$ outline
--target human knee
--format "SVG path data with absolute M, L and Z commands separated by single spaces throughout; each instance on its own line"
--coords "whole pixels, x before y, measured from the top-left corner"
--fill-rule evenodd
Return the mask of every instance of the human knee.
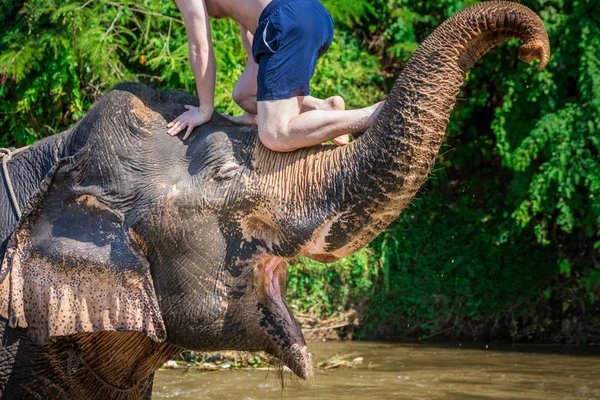
M 236 104 L 246 112 L 253 114 L 257 114 L 257 106 L 256 97 L 253 93 L 246 91 L 243 89 L 234 89 L 232 96 Z
M 273 151 L 280 152 L 290 152 L 296 149 L 290 145 L 288 138 L 289 138 L 288 131 L 287 127 L 282 126 L 278 128 L 271 126 L 267 126 L 259 124 L 258 129 L 259 137 L 264 146 L 268 148 Z
M 232 93 L 233 100 L 243 109 L 248 112 L 256 114 L 256 96 L 257 88 L 256 84 L 257 68 L 249 64 L 238 80 Z
M 232 95 L 234 102 L 243 108 L 242 105 L 246 103 L 248 99 L 249 95 L 248 95 L 247 91 L 244 90 L 243 85 L 242 85 L 238 82 L 235 86 Z

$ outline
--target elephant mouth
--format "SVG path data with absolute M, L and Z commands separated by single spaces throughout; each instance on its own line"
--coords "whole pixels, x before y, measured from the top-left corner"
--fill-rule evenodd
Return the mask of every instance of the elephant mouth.
M 267 280 L 267 293 L 273 302 L 285 309 L 286 307 L 282 297 L 281 284 L 280 282 L 281 278 L 287 278 L 287 270 L 286 261 L 280 257 L 273 257 L 265 264 L 265 272 Z
M 297 323 L 285 301 L 285 286 L 287 282 L 287 260 L 280 257 L 269 257 L 266 261 L 264 270 L 265 276 L 265 290 L 268 297 L 275 306 L 275 312 L 276 316 L 263 310 L 263 318 L 261 324 L 271 339 L 272 347 L 268 352 L 280 358 L 290 370 L 294 372 L 297 376 L 305 380 L 309 379 L 312 375 L 312 366 L 309 353 L 299 324 Z

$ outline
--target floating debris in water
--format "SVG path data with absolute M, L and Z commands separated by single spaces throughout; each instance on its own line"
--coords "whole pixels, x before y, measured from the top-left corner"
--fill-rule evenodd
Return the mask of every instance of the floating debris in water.
M 280 370 L 285 373 L 292 372 L 287 366 L 282 366 L 280 360 L 261 352 L 257 353 L 241 352 L 203 353 L 186 351 L 175 359 L 167 361 L 163 366 L 164 369 L 181 369 L 205 372 L 224 370 Z M 317 363 L 313 367 L 318 370 L 328 370 L 344 368 L 354 368 L 363 363 L 363 357 L 357 357 L 351 353 L 347 355 L 335 355 L 325 361 Z
M 328 370 L 342 368 L 354 368 L 363 362 L 363 357 L 356 357 L 351 361 L 347 359 L 351 355 L 333 355 L 328 361 L 322 362 L 317 363 L 316 367 L 324 370 Z

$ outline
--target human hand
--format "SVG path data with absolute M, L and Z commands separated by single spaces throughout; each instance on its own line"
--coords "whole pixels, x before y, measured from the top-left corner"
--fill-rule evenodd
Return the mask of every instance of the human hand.
M 172 136 L 175 136 L 187 127 L 183 140 L 186 140 L 190 135 L 194 128 L 204 124 L 210 120 L 212 112 L 208 113 L 204 111 L 201 108 L 188 105 L 183 106 L 188 110 L 166 125 L 168 129 L 167 133 Z
M 258 124 L 257 119 L 257 115 L 252 113 L 244 112 L 244 114 L 240 116 L 234 117 L 226 114 L 222 114 L 224 117 L 230 121 L 239 125 L 256 125 Z

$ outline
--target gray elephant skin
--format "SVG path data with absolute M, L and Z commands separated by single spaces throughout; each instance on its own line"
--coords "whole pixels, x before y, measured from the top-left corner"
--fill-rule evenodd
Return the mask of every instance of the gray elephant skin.
M 255 128 L 233 125 L 217 113 L 186 141 L 166 135 L 166 123 L 181 113 L 185 104 L 198 104 L 193 96 L 179 92 L 158 92 L 137 82 L 121 84 L 102 97 L 74 128 L 36 143 L 10 160 L 9 169 L 24 216 L 17 218 L 3 183 L 0 192 L 2 273 L 8 273 L 0 286 L 0 391 L 5 399 L 131 399 L 150 398 L 154 372 L 167 360 L 184 350 L 263 350 L 280 358 L 299 378 L 310 379 L 312 366 L 300 327 L 285 302 L 288 260 L 300 254 L 327 263 L 349 255 L 364 247 L 405 209 L 433 166 L 460 87 L 474 62 L 499 43 L 514 37 L 524 41 L 518 53 L 526 63 L 539 59 L 540 70 L 548 63 L 550 52 L 547 34 L 539 17 L 521 4 L 506 2 L 484 2 L 466 9 L 449 19 L 427 38 L 402 71 L 376 121 L 360 138 L 345 146 L 322 145 L 286 153 L 271 152 L 259 142 Z

